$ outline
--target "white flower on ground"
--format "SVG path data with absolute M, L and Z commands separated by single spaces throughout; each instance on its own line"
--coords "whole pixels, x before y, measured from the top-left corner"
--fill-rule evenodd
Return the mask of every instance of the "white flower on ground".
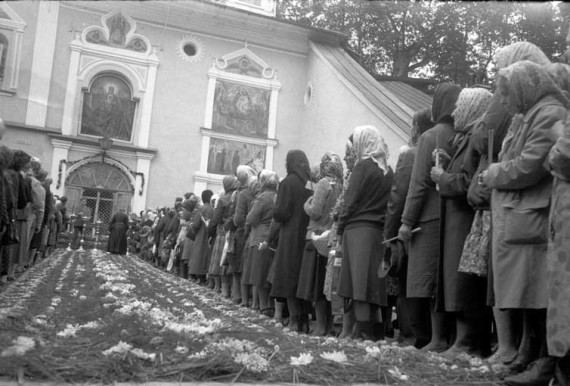
M 269 364 L 268 360 L 256 353 L 249 354 L 247 353 L 240 353 L 235 356 L 234 361 L 239 364 L 243 365 L 247 370 L 258 373 L 266 372 L 268 370 Z
M 472 368 L 472 371 L 480 372 L 481 373 L 488 373 L 490 370 L 488 366 L 486 365 L 482 365 L 482 366 L 474 368 Z
M 310 353 L 308 354 L 304 353 L 299 355 L 299 357 L 291 357 L 291 359 L 290 364 L 294 366 L 305 366 L 313 362 L 313 357 Z
M 398 379 L 403 381 L 407 381 L 409 378 L 408 376 L 400 372 L 400 370 L 396 367 L 392 368 L 394 369 L 388 369 L 388 373 L 394 377 Z
M 188 348 L 183 346 L 177 346 L 175 349 L 176 352 L 182 354 L 186 354 L 188 352 Z
M 382 353 L 381 349 L 377 346 L 373 346 L 371 347 L 366 347 L 367 357 L 374 358 L 378 358 L 382 356 Z
M 79 328 L 75 325 L 67 324 L 66 328 L 63 330 L 57 333 L 57 336 L 66 338 L 67 337 L 74 337 Z
M 122 341 L 121 340 L 118 344 L 102 352 L 103 355 L 107 356 L 111 355 L 115 353 L 122 354 L 124 354 L 131 350 L 132 346 L 129 344 Z
M 207 354 L 203 349 L 202 351 L 192 354 L 188 356 L 188 359 L 201 359 L 206 357 L 207 355 Z
M 151 354 L 145 352 L 141 349 L 139 348 L 135 348 L 137 349 L 131 349 L 130 352 L 135 356 L 141 359 L 144 359 L 154 361 L 156 354 L 153 353 Z
M 0 356 L 2 357 L 17 356 L 23 356 L 26 352 L 31 350 L 35 348 L 35 342 L 32 338 L 21 336 L 13 341 L 14 345 L 4 350 Z
M 344 352 L 345 351 L 334 351 L 330 352 L 325 352 L 321 354 L 320 353 L 320 357 L 326 360 L 327 360 L 339 363 L 345 363 L 349 360 Z

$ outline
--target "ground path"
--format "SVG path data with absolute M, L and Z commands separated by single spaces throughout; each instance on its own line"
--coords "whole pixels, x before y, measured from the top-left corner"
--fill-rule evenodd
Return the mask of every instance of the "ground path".
M 393 344 L 351 341 L 300 335 L 278 326 L 271 320 L 249 309 L 241 308 L 206 288 L 163 272 L 134 256 L 116 256 L 97 251 L 75 251 L 57 250 L 52 256 L 33 267 L 0 295 L 0 382 L 120 382 L 211 382 L 353 384 L 371 383 L 428 385 L 493 384 L 499 379 L 498 369 L 489 367 L 480 360 L 460 357 L 453 363 L 444 361 L 441 357 Z

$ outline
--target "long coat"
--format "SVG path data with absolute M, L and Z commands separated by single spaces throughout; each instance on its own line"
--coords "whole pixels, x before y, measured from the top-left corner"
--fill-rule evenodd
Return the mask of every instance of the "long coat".
M 508 146 L 503 151 L 501 162 L 490 165 L 488 171 L 488 186 L 493 189 L 491 200 L 493 229 L 492 248 L 492 259 L 494 280 L 495 306 L 499 308 L 520 308 L 543 309 L 547 307 L 546 279 L 548 232 L 548 219 L 552 189 L 552 177 L 545 167 L 546 156 L 555 142 L 550 132 L 556 121 L 564 121 L 566 117 L 566 108 L 558 100 L 551 96 L 546 96 L 536 103 L 524 116 L 523 123 Z
M 412 235 L 410 243 L 408 258 L 408 279 L 406 291 L 408 297 L 415 297 L 424 298 L 436 296 L 436 288 L 439 252 L 439 231 L 440 199 L 438 191 L 430 176 L 430 172 L 433 165 L 432 154 L 437 145 L 447 153 L 452 154 L 451 141 L 455 134 L 453 127 L 450 123 L 440 123 L 423 134 L 419 140 L 404 211 L 402 217 L 402 222 L 412 226 L 412 228 L 421 227 L 421 231 Z
M 271 296 L 283 298 L 296 296 L 297 285 L 305 243 L 306 230 L 310 219 L 306 214 L 303 206 L 310 194 L 302 180 L 296 173 L 290 173 L 279 185 L 277 199 L 273 211 L 273 217 L 276 222 L 280 223 L 279 240 L 276 256 L 274 262 L 276 273 L 273 278 Z
M 550 236 L 547 263 L 547 288 L 548 298 L 547 321 L 547 335 L 548 351 L 551 356 L 564 357 L 570 353 L 570 122 L 567 122 L 563 136 L 559 139 L 551 152 L 550 162 L 556 176 L 553 187 L 551 216 L 550 217 Z
M 113 253 L 124 255 L 127 251 L 127 234 L 129 219 L 126 213 L 122 212 L 118 212 L 113 215 L 109 226 L 110 234 L 108 241 L 108 252 Z
M 190 275 L 199 275 L 197 276 L 207 275 L 209 264 L 208 258 L 210 249 L 209 244 L 208 226 L 203 220 L 209 221 L 214 216 L 214 210 L 211 205 L 208 204 L 203 206 L 196 211 L 192 220 L 189 226 L 188 231 L 196 235 L 191 250 L 188 263 L 188 271 Z
M 470 135 L 466 135 L 461 142 L 446 171 L 439 180 L 439 192 L 441 197 L 440 246 L 437 292 L 437 309 L 441 311 L 456 312 L 481 309 L 485 307 L 486 293 L 486 279 L 473 275 L 458 272 L 459 265 L 465 240 L 470 231 L 475 212 L 467 201 L 467 193 L 473 174 L 465 170 L 464 162 L 467 152 Z

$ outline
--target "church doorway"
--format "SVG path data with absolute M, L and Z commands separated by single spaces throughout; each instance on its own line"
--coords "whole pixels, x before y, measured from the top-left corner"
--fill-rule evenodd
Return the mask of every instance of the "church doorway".
M 85 198 L 87 206 L 91 208 L 92 216 L 85 232 L 92 233 L 96 221 L 101 220 L 101 234 L 107 234 L 110 221 L 113 214 L 123 208 L 128 214 L 130 211 L 134 189 L 127 175 L 121 170 L 113 165 L 101 162 L 95 163 L 88 163 L 71 172 L 66 181 L 65 195 L 68 197 L 67 209 L 69 216 L 81 207 L 80 200 Z

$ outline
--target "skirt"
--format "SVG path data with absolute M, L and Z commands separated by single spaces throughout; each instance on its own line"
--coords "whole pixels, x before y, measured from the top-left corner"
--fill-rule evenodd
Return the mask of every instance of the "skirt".
M 226 237 L 224 235 L 218 234 L 215 239 L 212 249 L 212 255 L 210 263 L 208 272 L 210 276 L 220 276 L 222 272 L 222 268 L 220 265 L 223 251 Z
M 243 265 L 242 257 L 243 258 L 246 241 L 245 238 L 245 231 L 242 229 L 238 229 L 235 235 L 234 248 L 234 252 L 228 253 L 228 257 L 229 269 L 228 273 L 234 273 L 238 274 L 242 273 Z
M 242 263 L 243 261 L 243 266 L 241 284 L 244 285 L 254 285 L 253 278 L 253 257 L 255 249 L 259 248 L 256 246 L 252 246 L 244 249 L 243 254 Z
M 271 268 L 273 264 L 274 258 L 274 251 L 267 249 L 261 251 L 256 247 L 252 247 L 253 251 L 252 258 L 252 277 L 253 285 L 260 288 L 267 288 L 270 286 L 271 282 L 269 277 Z
M 324 284 L 326 273 L 326 268 L 328 260 L 328 257 L 323 256 L 318 253 L 312 241 L 308 240 L 306 244 L 303 256 L 297 291 L 297 297 L 310 302 L 326 300 L 324 293 Z
M 378 270 L 383 254 L 384 247 L 382 243 L 383 229 L 379 227 L 365 226 L 360 226 L 352 228 L 349 226 L 344 232 L 343 237 L 342 248 L 343 256 L 342 260 L 339 284 L 337 294 L 342 297 L 351 299 L 362 302 L 383 306 L 387 306 L 387 298 L 386 279 L 379 279 L 378 274 Z

